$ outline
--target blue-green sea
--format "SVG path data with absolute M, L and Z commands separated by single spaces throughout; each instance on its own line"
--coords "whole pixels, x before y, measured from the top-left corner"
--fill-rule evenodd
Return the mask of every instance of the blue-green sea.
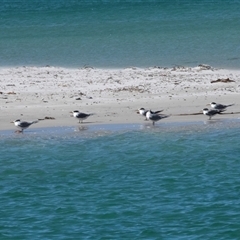
M 176 65 L 193 66 L 200 64 L 208 64 L 214 67 L 233 68 L 239 68 L 240 64 L 240 0 L 113 0 L 0 0 L 0 66 L 46 66 L 79 67 L 88 66 L 104 68 L 119 68 L 132 66 L 141 67 L 150 67 L 154 66 L 171 67 Z
M 40 129 L 31 127 L 21 135 L 13 131 L 0 131 L 0 240 L 91 239 L 97 240 L 148 239 L 185 239 L 189 240 L 196 239 L 239 239 L 240 230 L 240 123 L 238 118 L 230 121 L 212 121 L 193 123 L 158 123 L 154 126 L 146 124 L 114 125 L 103 125 L 83 124 L 81 128 L 69 127 Z M 0 0 L 0 67 L 35 66 L 51 66 L 73 68 L 90 66 L 98 68 L 123 68 L 131 66 L 144 67 L 196 66 L 200 64 L 207 64 L 217 68 L 239 69 L 240 63 L 240 0 L 80 0 Z
M 229 121 L 171 124 L 171 123 L 151 125 L 85 125 L 81 128 L 70 127 L 66 128 L 39 129 L 29 128 L 22 134 L 18 134 L 11 131 L 1 131 L 0 136 L 0 239 L 143 239 L 239 239 L 240 219 L 240 147 L 239 120 Z

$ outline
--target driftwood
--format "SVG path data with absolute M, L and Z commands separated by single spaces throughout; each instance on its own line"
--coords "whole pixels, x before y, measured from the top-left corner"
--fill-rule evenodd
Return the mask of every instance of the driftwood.
M 49 119 L 54 120 L 56 119 L 53 117 L 45 117 L 45 119 Z
M 55 118 L 53 117 L 49 117 L 45 116 L 47 117 L 41 119 L 37 119 L 40 121 L 41 120 L 55 120 Z
M 211 81 L 211 83 L 215 83 L 220 82 L 224 83 L 235 82 L 234 80 L 231 80 L 228 78 L 224 79 L 219 79 Z
M 188 113 L 190 114 L 185 113 L 181 114 L 177 114 L 176 116 L 182 116 L 195 115 L 202 115 L 204 113 L 200 112 L 202 113 L 198 112 L 200 113 Z

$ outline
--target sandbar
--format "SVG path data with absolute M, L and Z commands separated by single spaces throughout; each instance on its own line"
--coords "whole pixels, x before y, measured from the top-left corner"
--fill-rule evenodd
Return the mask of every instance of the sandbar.
M 206 121 L 208 118 L 202 114 L 202 110 L 212 101 L 224 104 L 235 104 L 213 119 L 240 119 L 240 70 L 222 69 L 216 69 L 206 65 L 200 65 L 195 67 L 178 67 L 166 68 L 160 67 L 142 68 L 132 67 L 121 69 L 99 69 L 90 67 L 78 68 L 65 68 L 49 66 L 41 67 L 28 66 L 3 68 L 0 69 L 0 101 L 1 105 L 0 130 L 16 130 L 15 126 L 11 122 L 17 119 L 29 121 L 39 120 L 38 124 L 33 124 L 30 128 L 62 127 L 110 124 L 141 124 L 145 121 L 143 117 L 135 112 L 142 107 L 153 110 L 161 110 L 169 117 L 158 121 L 156 125 L 166 122 L 183 122 Z M 77 119 L 73 118 L 70 112 L 76 110 L 87 113 L 94 113 L 94 115 L 85 120 L 83 124 L 79 124 Z

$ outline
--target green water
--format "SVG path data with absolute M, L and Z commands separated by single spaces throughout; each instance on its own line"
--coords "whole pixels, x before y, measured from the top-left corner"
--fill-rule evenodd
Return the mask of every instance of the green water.
M 240 0 L 186 0 L 182 1 L 176 0 L 150 0 L 146 1 L 138 0 L 121 1 L 117 0 L 84 0 L 79 1 L 73 0 L 43 0 L 39 1 L 35 0 L 1 0 L 0 9 L 0 62 L 1 66 L 43 66 L 47 65 L 69 67 L 78 67 L 89 66 L 105 68 L 119 68 L 132 66 L 141 67 L 150 67 L 154 66 L 171 67 L 176 65 L 193 66 L 200 64 L 208 64 L 214 67 L 233 68 L 240 68 L 240 47 L 239 43 L 240 27 Z

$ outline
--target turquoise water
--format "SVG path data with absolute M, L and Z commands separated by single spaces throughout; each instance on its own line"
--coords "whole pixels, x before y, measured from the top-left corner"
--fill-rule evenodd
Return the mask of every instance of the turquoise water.
M 23 135 L 7 131 L 0 132 L 0 239 L 150 239 L 239 239 L 240 185 L 240 147 L 239 122 L 213 122 L 213 124 L 184 124 L 176 125 L 160 124 L 153 127 L 146 125 L 114 126 L 102 126 L 84 125 L 82 129 L 68 128 L 39 129 L 29 128 Z M 149 1 L 118 1 L 34 0 L 0 0 L 0 63 L 1 67 L 29 65 L 43 66 L 48 65 L 68 67 L 82 67 L 88 65 L 95 67 L 126 67 L 171 66 L 175 65 L 194 66 L 203 63 L 216 67 L 239 68 L 240 64 L 240 0 L 191 0 L 179 1 L 175 0 Z
M 240 226 L 239 218 L 240 206 L 240 174 L 239 121 L 233 123 L 225 122 L 218 122 L 211 124 L 186 124 L 178 125 L 164 124 L 153 127 L 146 125 L 121 126 L 117 128 L 112 126 L 95 127 L 86 125 L 79 132 L 74 128 L 51 130 L 28 129 L 24 134 L 15 134 L 2 131 L 0 141 L 0 202 L 1 206 L 0 225 L 0 239 L 238 239 Z
M 31 65 L 43 66 L 48 65 L 70 67 L 81 67 L 85 66 L 102 67 L 127 67 L 132 66 L 143 67 L 156 66 L 167 67 L 176 65 L 193 66 L 200 64 L 208 64 L 215 67 L 240 68 L 240 45 L 239 41 L 240 31 L 240 0 L 186 0 L 182 1 L 176 0 L 143 1 L 137 0 L 122 1 L 116 0 L 84 0 L 80 1 L 72 0 L 22 0 L 1 0 L 0 9 L 0 66 L 7 66 Z

